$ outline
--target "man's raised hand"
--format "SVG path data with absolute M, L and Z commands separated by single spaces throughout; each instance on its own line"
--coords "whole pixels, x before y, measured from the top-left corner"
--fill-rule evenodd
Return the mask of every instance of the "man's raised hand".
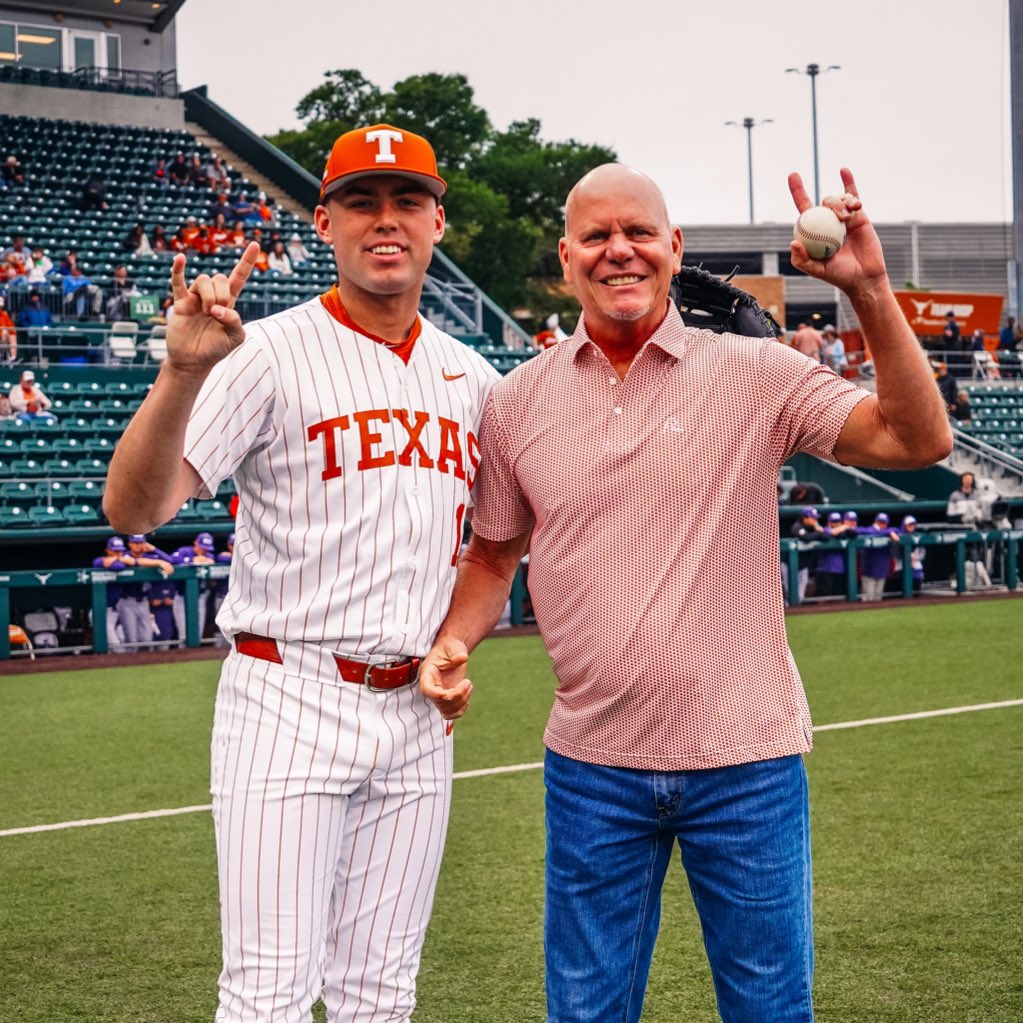
M 260 249 L 256 242 L 250 242 L 230 274 L 200 275 L 188 286 L 185 280 L 185 256 L 180 253 L 174 256 L 171 278 L 173 313 L 167 328 L 168 360 L 174 368 L 183 371 L 205 373 L 241 343 L 245 335 L 243 324 L 234 306 L 256 263 Z

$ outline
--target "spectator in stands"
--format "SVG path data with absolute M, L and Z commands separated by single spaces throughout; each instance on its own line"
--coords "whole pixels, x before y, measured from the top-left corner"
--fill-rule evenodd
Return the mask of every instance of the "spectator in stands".
M 241 191 L 238 197 L 232 205 L 232 216 L 237 220 L 241 220 L 246 226 L 250 226 L 262 223 L 262 218 L 256 205 L 249 201 L 247 191 Z
M 969 426 L 971 422 L 972 410 L 968 393 L 964 390 L 960 390 L 957 395 L 957 400 L 952 414 L 955 420 L 962 426 Z
M 552 313 L 547 317 L 545 329 L 533 336 L 533 344 L 540 351 L 551 347 L 568 337 L 560 326 L 558 313 Z
M 161 157 L 157 158 L 151 172 L 152 182 L 162 187 L 167 187 L 170 182 L 170 177 L 165 158 Z
M 214 241 L 211 236 L 209 226 L 204 222 L 200 222 L 196 235 L 190 241 L 190 248 L 195 252 L 204 255 L 216 254 L 219 250 L 219 247 Z
M 116 605 L 118 619 L 126 643 L 132 645 L 142 645 L 143 650 L 154 637 L 153 620 L 149 602 L 150 582 L 125 582 L 121 586 L 121 596 Z M 165 579 L 173 573 L 174 569 L 169 556 L 149 543 L 144 535 L 128 536 L 129 557 L 122 559 L 127 567 L 158 568 Z
M 105 305 L 106 316 L 110 320 L 126 320 L 130 317 L 131 298 L 140 294 L 135 282 L 128 275 L 127 265 L 121 264 L 115 268 L 112 276 L 110 292 Z
M 1005 351 L 1011 351 L 1016 349 L 1016 331 L 1015 326 L 1016 322 L 1014 316 L 1009 316 L 1004 327 L 1000 329 L 998 349 Z
M 107 184 L 97 171 L 93 171 L 83 186 L 80 206 L 81 212 L 98 211 L 104 211 L 109 209 L 109 205 L 106 199 Z
M 912 546 L 908 548 L 911 567 L 913 597 L 920 597 L 924 576 L 924 561 L 926 557 L 926 548 L 915 539 Z M 917 526 L 917 520 L 912 514 L 904 516 L 901 525 L 901 537 L 918 537 Z M 902 570 L 901 557 L 897 562 L 896 570 Z M 903 556 L 907 549 L 904 543 L 901 552 Z
M 258 192 L 257 207 L 261 220 L 268 226 L 277 226 L 276 214 L 271 201 L 264 191 Z
M 949 372 L 949 365 L 945 362 L 939 362 L 937 366 L 937 385 L 950 417 L 955 417 L 958 400 L 958 392 L 956 380 Z
M 215 545 L 212 535 L 207 532 L 201 532 L 195 538 L 192 545 L 178 548 L 170 557 L 173 565 L 211 565 L 215 563 L 214 558 Z M 186 634 L 186 625 L 183 583 L 179 588 L 174 600 L 174 616 L 178 638 L 184 638 Z M 202 636 L 205 630 L 208 590 L 199 589 L 199 635 Z
M 197 218 L 193 215 L 189 215 L 183 228 L 183 232 L 182 237 L 185 243 L 186 247 L 190 248 L 192 242 L 199 232 L 199 226 Z
M 218 216 L 223 216 L 226 221 L 234 215 L 226 193 L 221 192 L 209 210 L 209 216 L 211 221 L 215 221 Z
M 790 490 L 787 499 L 787 504 L 818 505 L 825 500 L 824 492 L 818 484 L 811 482 L 796 482 Z
M 294 273 L 289 256 L 286 251 L 283 241 L 278 240 L 271 251 L 267 255 L 267 259 L 268 271 L 287 276 Z
M 228 246 L 234 249 L 242 249 L 247 245 L 248 239 L 245 233 L 243 221 L 235 220 L 228 237 Z
M 17 356 L 17 332 L 14 324 L 6 308 L 6 296 L 0 294 L 0 363 L 15 363 Z M 4 395 L 5 401 L 8 396 Z
M 11 408 L 16 418 L 23 422 L 30 423 L 36 421 L 55 421 L 56 417 L 51 411 L 52 403 L 37 384 L 34 372 L 26 369 L 22 374 L 19 382 L 11 387 L 9 397 Z
M 189 164 L 189 184 L 194 188 L 203 188 L 208 187 L 208 181 L 203 163 L 199 154 L 194 154 Z
M 175 156 L 168 169 L 170 184 L 179 187 L 187 187 L 190 183 L 190 174 L 189 165 L 183 153 L 179 152 Z
M 12 237 L 12 245 L 2 252 L 3 270 L 0 274 L 0 281 L 5 280 L 9 283 L 22 283 L 26 280 L 32 266 L 31 254 L 25 246 L 25 239 L 23 235 L 17 234 Z
M 970 341 L 970 352 L 982 352 L 986 351 L 984 332 L 978 328 L 973 331 Z
M 36 284 L 45 283 L 50 274 L 54 272 L 54 264 L 41 248 L 37 247 L 32 250 L 31 259 L 32 266 L 28 273 L 27 280 L 29 284 Z
M 817 596 L 841 596 L 845 594 L 846 556 L 842 550 L 837 548 L 818 551 L 815 582 Z M 840 512 L 834 511 L 828 514 L 827 523 L 821 534 L 821 540 L 840 540 L 846 536 L 847 527 Z
M 966 472 L 961 475 L 959 488 L 950 495 L 946 510 L 946 517 L 949 522 L 960 524 L 969 530 L 979 530 L 989 522 L 989 515 L 978 491 L 975 475 L 971 472 Z M 985 561 L 985 554 L 983 544 L 978 542 L 967 543 L 965 552 L 967 585 L 981 585 L 990 586 L 991 582 Z
M 0 421 L 5 420 L 11 420 L 15 418 L 8 394 L 0 392 Z
M 269 236 L 263 238 L 261 242 L 261 247 L 263 251 L 269 254 L 274 248 L 278 241 L 283 241 L 280 230 L 274 229 L 270 231 Z
M 946 314 L 946 323 L 943 332 L 943 341 L 946 351 L 950 352 L 959 350 L 960 342 L 960 328 L 956 319 L 953 311 L 949 310 Z
M 254 266 L 254 271 L 261 273 L 267 272 L 269 268 L 267 252 L 262 248 L 261 244 L 262 232 L 258 227 L 252 230 L 251 240 L 255 241 L 261 245 Z
M 301 237 L 298 233 L 294 233 L 289 240 L 287 246 L 287 252 L 292 264 L 293 268 L 298 268 L 311 261 L 311 255 L 304 245 Z
M 867 602 L 881 601 L 885 586 L 892 573 L 892 556 L 890 544 L 866 547 L 862 552 L 861 581 L 861 600 Z M 862 531 L 863 535 L 876 537 L 887 536 L 890 541 L 898 541 L 899 533 L 890 527 L 888 514 L 881 512 L 876 515 L 872 526 Z
M 223 165 L 221 159 L 216 154 L 212 154 L 206 165 L 205 170 L 208 186 L 212 191 L 229 191 L 230 187 L 230 180 L 226 169 Z
M 823 361 L 840 376 L 844 376 L 848 363 L 844 343 L 833 325 L 829 324 L 822 329 L 822 349 Z
M 17 327 L 25 329 L 53 327 L 53 318 L 48 308 L 43 305 L 41 293 L 38 289 L 31 289 L 28 303 L 17 316 Z
M 59 269 L 62 275 L 67 275 L 71 273 L 72 269 L 78 262 L 78 252 L 77 248 L 72 246 L 66 252 L 65 256 L 61 261 Z
M 12 154 L 7 156 L 2 166 L 0 166 L 0 180 L 2 180 L 5 187 L 15 187 L 25 185 L 25 171 L 23 166 L 15 155 Z
M 148 257 L 153 255 L 153 249 L 142 222 L 138 222 L 127 233 L 122 243 L 124 251 L 130 252 L 139 257 Z
M 102 308 L 102 291 L 86 273 L 81 264 L 77 261 L 72 265 L 70 273 L 63 278 L 62 285 L 65 307 L 71 309 L 81 321 L 99 314 Z
M 151 246 L 154 253 L 165 253 L 169 251 L 170 246 L 165 227 L 162 223 L 154 226 L 151 241 Z
M 823 539 L 823 530 L 819 521 L 819 512 L 816 507 L 807 506 L 802 509 L 800 519 L 793 523 L 790 533 L 793 538 L 804 543 L 814 543 Z M 798 567 L 797 590 L 800 604 L 805 600 L 808 585 L 810 570 L 816 566 L 816 554 L 808 550 L 801 550 L 798 555 Z M 787 559 L 782 565 L 782 575 L 783 589 L 788 600 L 789 589 L 788 564 Z
M 816 361 L 822 361 L 822 337 L 820 332 L 810 325 L 804 322 L 800 322 L 797 330 L 792 340 L 792 347 L 803 354 Z
M 210 229 L 210 237 L 212 241 L 218 249 L 228 244 L 228 242 L 231 232 L 227 225 L 223 214 L 217 214 Z
M 169 248 L 171 252 L 186 252 L 191 250 L 189 245 L 190 237 L 194 237 L 194 233 L 190 235 L 186 227 L 180 227 L 169 243 Z

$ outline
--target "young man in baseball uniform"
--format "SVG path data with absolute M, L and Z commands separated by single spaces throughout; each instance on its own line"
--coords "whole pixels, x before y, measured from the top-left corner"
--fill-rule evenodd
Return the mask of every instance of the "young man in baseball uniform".
M 209 497 L 232 474 L 240 497 L 229 590 L 217 622 L 232 644 L 218 692 L 212 748 L 212 788 L 218 852 L 224 961 L 217 1021 L 240 1023 L 307 1021 L 321 993 L 332 1023 L 408 1020 L 413 1009 L 416 974 L 442 852 L 450 795 L 451 747 L 449 727 L 416 687 L 418 667 L 448 606 L 461 531 L 479 461 L 478 423 L 496 373 L 480 356 L 418 317 L 419 298 L 434 247 L 444 234 L 443 182 L 427 140 L 387 124 L 341 135 L 327 160 L 315 222 L 318 236 L 334 250 L 339 284 L 319 298 L 243 327 L 234 306 L 259 254 L 251 244 L 229 276 L 200 276 L 186 288 L 183 255 L 176 255 L 172 273 L 175 313 L 168 332 L 168 359 L 114 455 L 104 503 L 110 520 L 139 533 L 168 520 L 189 496 Z
M 801 243 L 792 243 L 792 263 L 846 292 L 875 356 L 877 395 L 858 389 L 813 359 L 780 344 L 686 327 L 668 296 L 671 277 L 680 267 L 683 241 L 654 182 L 628 167 L 606 164 L 581 179 L 568 198 L 560 259 L 584 311 L 574 335 L 502 379 L 488 402 L 481 439 L 483 457 L 470 546 L 463 556 L 451 608 L 421 675 L 423 688 L 452 719 L 464 711 L 470 692 L 464 660 L 499 616 L 522 551 L 531 542 L 529 590 L 559 684 L 546 735 L 547 873 L 545 939 L 549 1023 L 637 1023 L 658 926 L 661 888 L 671 857 L 680 852 L 702 927 L 724 1023 L 811 1023 L 813 968 L 808 797 L 802 755 L 813 744 L 809 708 L 786 640 L 778 564 L 777 477 L 782 462 L 799 450 L 846 463 L 909 468 L 945 457 L 952 438 L 931 370 L 890 289 L 880 245 L 848 171 L 841 172 L 846 195 L 826 201 L 849 227 L 845 246 L 826 262 L 812 261 Z M 799 211 L 812 205 L 798 177 L 788 182 Z

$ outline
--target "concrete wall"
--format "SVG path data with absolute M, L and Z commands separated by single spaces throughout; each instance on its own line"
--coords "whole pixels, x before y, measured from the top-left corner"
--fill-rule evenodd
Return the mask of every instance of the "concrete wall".
M 0 111 L 12 115 L 72 120 L 96 123 L 158 128 L 183 129 L 185 122 L 183 100 L 134 96 L 120 94 L 5 83 L 0 83 Z

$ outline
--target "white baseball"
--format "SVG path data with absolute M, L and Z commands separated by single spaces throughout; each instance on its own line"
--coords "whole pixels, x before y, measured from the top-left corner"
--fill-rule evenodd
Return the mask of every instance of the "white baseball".
M 808 254 L 812 259 L 821 260 L 827 259 L 834 255 L 843 244 L 846 237 L 846 226 L 828 206 L 814 206 L 801 213 L 795 225 L 793 235 L 795 240 L 802 242 Z

